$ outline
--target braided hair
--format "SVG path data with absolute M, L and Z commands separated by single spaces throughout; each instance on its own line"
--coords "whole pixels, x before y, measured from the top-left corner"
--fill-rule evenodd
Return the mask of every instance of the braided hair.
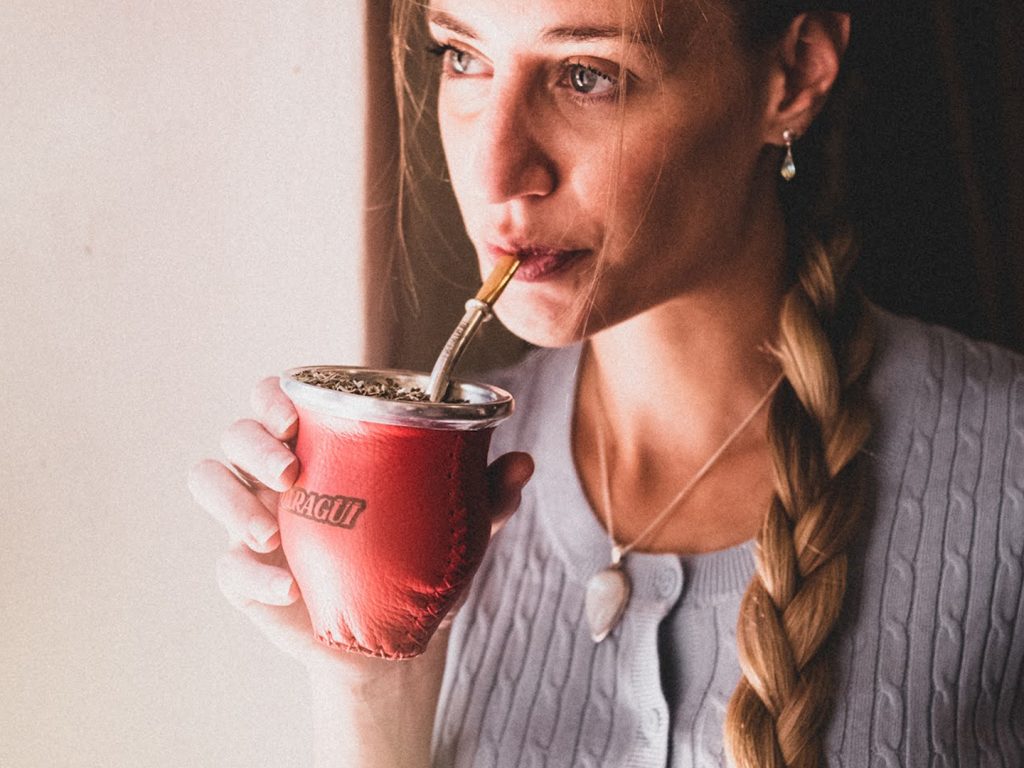
M 742 676 L 730 702 L 725 723 L 726 744 L 736 768 L 779 766 L 810 768 L 823 764 L 821 736 L 829 717 L 833 669 L 829 641 L 840 615 L 847 581 L 847 549 L 858 528 L 866 503 L 867 474 L 862 450 L 871 433 L 871 416 L 865 390 L 872 343 L 871 327 L 861 301 L 841 294 L 843 271 L 834 254 L 816 241 L 805 244 L 797 280 L 784 299 L 776 354 L 785 376 L 770 406 L 768 435 L 774 470 L 774 494 L 757 538 L 756 572 L 741 604 L 736 636 Z
M 842 205 L 843 125 L 852 86 L 845 72 L 835 84 L 828 104 L 799 145 L 802 170 L 798 179 L 780 190 L 790 236 L 792 282 L 783 300 L 775 352 L 785 377 L 770 405 L 768 433 L 775 489 L 756 541 L 756 571 L 741 603 L 736 635 L 742 676 L 730 701 L 725 720 L 725 744 L 736 768 L 816 768 L 824 763 L 822 740 L 830 715 L 834 667 L 830 644 L 842 610 L 847 581 L 847 551 L 865 514 L 869 477 L 863 451 L 874 426 L 866 390 L 873 340 L 871 321 L 863 298 L 847 284 L 856 253 Z M 807 4 L 787 7 L 748 0 L 730 0 L 741 6 L 739 17 L 750 40 L 756 44 L 776 37 Z

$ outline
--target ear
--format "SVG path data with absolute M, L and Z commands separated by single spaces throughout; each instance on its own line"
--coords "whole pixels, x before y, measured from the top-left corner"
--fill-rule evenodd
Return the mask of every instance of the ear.
M 841 61 L 849 40 L 850 26 L 850 14 L 813 10 L 796 16 L 778 43 L 770 60 L 771 71 L 768 78 L 769 98 L 765 115 L 765 143 L 781 145 L 783 132 L 790 129 L 799 137 L 804 134 L 822 108 L 838 74 Z

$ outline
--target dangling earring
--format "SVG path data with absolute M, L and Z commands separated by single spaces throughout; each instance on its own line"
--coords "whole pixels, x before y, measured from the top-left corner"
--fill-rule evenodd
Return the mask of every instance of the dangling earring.
M 796 135 L 790 128 L 783 131 L 783 138 L 786 148 L 786 154 L 781 169 L 780 174 L 785 181 L 790 181 L 796 176 L 796 168 L 792 152 L 792 142 L 796 139 Z

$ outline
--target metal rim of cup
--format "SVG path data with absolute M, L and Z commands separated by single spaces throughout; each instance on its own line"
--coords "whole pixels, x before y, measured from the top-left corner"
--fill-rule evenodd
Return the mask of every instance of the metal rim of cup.
M 295 404 L 332 416 L 380 424 L 450 430 L 477 430 L 489 428 L 508 418 L 513 413 L 514 403 L 512 395 L 496 386 L 455 379 L 450 382 L 450 399 L 469 401 L 464 403 L 406 401 L 390 400 L 330 389 L 299 381 L 293 377 L 304 371 L 314 370 L 334 372 L 369 382 L 391 379 L 406 387 L 418 387 L 426 392 L 429 382 L 430 374 L 397 369 L 382 369 L 329 365 L 313 365 L 289 369 L 281 375 L 281 388 Z

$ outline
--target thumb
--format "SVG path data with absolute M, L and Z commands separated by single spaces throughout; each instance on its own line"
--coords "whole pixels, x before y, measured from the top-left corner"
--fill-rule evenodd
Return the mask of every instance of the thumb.
M 490 489 L 492 536 L 499 530 L 518 507 L 521 499 L 521 492 L 533 474 L 535 466 L 531 456 L 523 452 L 510 452 L 500 457 L 492 463 L 488 469 L 488 480 Z

